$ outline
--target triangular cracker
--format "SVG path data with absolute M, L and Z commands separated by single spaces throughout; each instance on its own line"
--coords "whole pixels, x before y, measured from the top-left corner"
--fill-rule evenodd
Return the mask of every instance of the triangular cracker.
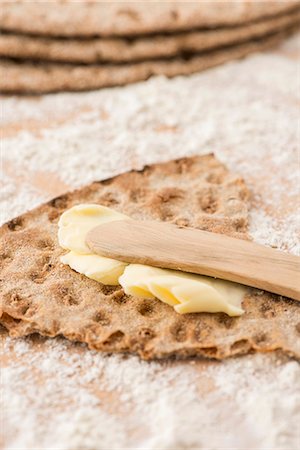
M 63 195 L 3 225 L 0 230 L 1 254 L 1 316 L 0 323 L 6 327 L 12 336 L 20 337 L 37 332 L 46 336 L 63 335 L 70 339 L 87 343 L 89 347 L 108 352 L 124 352 L 137 353 L 144 359 L 161 358 L 170 356 L 185 357 L 198 355 L 222 359 L 232 355 L 246 353 L 253 350 L 263 352 L 278 349 L 293 357 L 300 357 L 300 325 L 299 302 L 251 289 L 244 300 L 245 315 L 237 318 L 231 318 L 224 314 L 199 314 L 179 315 L 170 307 L 157 300 L 144 300 L 126 296 L 121 288 L 105 286 L 73 271 L 58 260 L 63 251 L 57 243 L 57 222 L 62 212 L 73 205 L 83 203 L 99 203 L 113 208 L 137 219 L 163 220 L 240 237 L 247 238 L 247 209 L 248 191 L 242 179 L 233 175 L 211 155 L 192 157 L 146 167 L 141 171 L 132 171 Z

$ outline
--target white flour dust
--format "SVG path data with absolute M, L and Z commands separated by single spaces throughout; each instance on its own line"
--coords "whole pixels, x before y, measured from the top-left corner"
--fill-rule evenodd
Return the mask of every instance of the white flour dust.
M 295 361 L 280 361 L 275 356 L 267 358 L 260 354 L 218 363 L 190 362 L 148 363 L 139 361 L 136 357 L 105 356 L 92 351 L 86 351 L 82 345 L 75 346 L 64 340 L 46 340 L 36 349 L 29 340 L 12 341 L 6 338 L 4 345 L 4 354 L 14 351 L 15 361 L 1 372 L 4 390 L 5 418 L 9 428 L 17 427 L 18 433 L 7 448 L 43 448 L 64 449 L 88 449 L 143 448 L 147 449 L 200 448 L 211 449 L 292 448 L 297 430 L 293 429 L 299 419 L 300 390 L 300 367 Z M 283 419 L 289 417 L 289 427 Z

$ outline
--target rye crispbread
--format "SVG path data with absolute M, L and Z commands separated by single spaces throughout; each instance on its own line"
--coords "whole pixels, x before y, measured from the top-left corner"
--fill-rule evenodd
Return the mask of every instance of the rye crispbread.
M 144 300 L 125 295 L 121 288 L 105 286 L 73 271 L 58 260 L 63 251 L 57 243 L 57 223 L 62 212 L 74 205 L 86 202 L 106 205 L 137 219 L 150 219 L 174 222 L 183 226 L 191 226 L 247 239 L 247 205 L 249 193 L 242 179 L 233 175 L 211 155 L 192 157 L 146 167 L 141 171 L 129 172 L 104 181 L 96 182 L 86 187 L 59 197 L 3 225 L 0 230 L 1 252 L 1 294 L 0 323 L 7 328 L 12 336 L 19 337 L 35 333 L 47 336 L 62 335 L 69 339 L 87 343 L 89 347 L 108 352 L 125 352 L 136 353 L 146 359 L 162 358 L 172 356 L 180 357 L 201 356 L 221 359 L 233 355 L 257 351 L 264 352 L 278 350 L 296 358 L 300 358 L 300 303 L 251 288 L 242 303 L 246 313 L 237 319 L 221 313 L 217 314 L 204 313 L 180 315 L 167 305 L 157 300 Z
M 43 35 L 66 36 L 123 36 L 162 32 L 171 32 L 196 28 L 204 28 L 235 25 L 278 15 L 294 9 L 300 4 L 299 0 L 288 0 L 258 1 L 254 0 L 228 1 L 191 1 L 180 2 L 170 1 L 149 3 L 145 1 L 133 2 L 124 1 L 114 2 L 77 2 L 56 0 L 49 2 L 30 2 L 24 1 L 2 2 L 0 12 L 0 29 L 9 31 Z
M 7 59 L 0 60 L 0 92 L 5 93 L 42 93 L 64 91 L 81 91 L 123 85 L 147 79 L 154 75 L 163 75 L 169 77 L 173 77 L 177 75 L 187 75 L 213 67 L 231 60 L 244 57 L 248 54 L 266 49 L 275 45 L 294 29 L 290 29 L 261 39 L 206 52 L 186 58 L 178 57 L 167 59 L 162 59 L 123 64 L 108 64 L 82 65 L 55 63 L 42 63 L 17 62 Z
M 137 37 L 129 39 L 123 38 L 112 38 L 68 39 L 12 34 L 0 34 L 0 56 L 24 60 L 28 59 L 80 63 L 88 64 L 102 62 L 127 62 L 150 59 L 165 58 L 196 53 L 204 51 L 260 38 L 300 23 L 300 8 L 294 12 L 276 17 L 253 23 L 230 28 L 224 28 L 184 32 L 170 35 L 158 35 Z

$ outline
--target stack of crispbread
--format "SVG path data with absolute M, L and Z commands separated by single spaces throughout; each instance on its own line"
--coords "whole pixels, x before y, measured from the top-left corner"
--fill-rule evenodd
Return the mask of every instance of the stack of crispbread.
M 57 0 L 52 2 L 3 2 L 0 13 L 0 55 L 1 59 L 0 86 L 1 92 L 39 93 L 66 90 L 84 90 L 125 84 L 146 79 L 153 75 L 164 75 L 169 77 L 193 73 L 271 46 L 300 25 L 300 0 L 258 2 L 254 0 L 231 1 L 165 2 L 64 2 Z

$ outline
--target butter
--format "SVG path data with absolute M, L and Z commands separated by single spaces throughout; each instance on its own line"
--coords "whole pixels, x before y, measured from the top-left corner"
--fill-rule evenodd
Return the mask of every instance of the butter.
M 127 264 L 110 258 L 103 257 L 93 254 L 85 243 L 85 237 L 89 230 L 104 223 L 116 220 L 120 220 L 128 217 L 122 214 L 100 205 L 88 204 L 82 204 L 71 208 L 62 214 L 59 221 L 58 240 L 61 247 L 70 251 L 61 257 L 61 262 L 68 265 L 74 270 L 92 279 L 104 284 L 113 285 L 118 285 L 120 275 L 122 275 Z
M 87 204 L 75 206 L 63 213 L 59 221 L 58 241 L 61 247 L 70 251 L 61 257 L 62 263 L 69 265 L 72 269 L 92 279 L 104 284 L 115 285 L 120 284 L 126 293 L 141 298 L 157 299 L 173 307 L 175 311 L 181 314 L 200 312 L 224 312 L 231 316 L 237 316 L 244 313 L 241 304 L 246 291 L 245 287 L 231 282 L 198 275 L 137 264 L 127 264 L 110 258 L 102 257 L 92 253 L 85 243 L 85 238 L 88 231 L 97 226 L 110 221 L 128 219 L 129 217 L 101 205 Z
M 62 214 L 58 223 L 59 227 L 58 236 L 59 243 L 62 248 L 83 254 L 90 254 L 91 252 L 85 242 L 86 234 L 93 228 L 104 223 L 116 220 L 128 219 L 128 217 L 109 208 L 103 206 L 92 204 L 81 204 L 71 208 Z
M 126 264 L 112 259 L 92 254 L 82 254 L 71 251 L 61 257 L 61 262 L 70 266 L 74 270 L 79 273 L 83 274 L 89 278 L 108 285 L 119 285 L 119 277 L 123 274 Z
M 197 312 L 224 312 L 231 316 L 241 315 L 244 311 L 241 307 L 241 303 L 245 292 L 245 288 L 237 284 L 226 281 L 203 276 L 185 273 L 171 270 L 155 268 L 143 265 L 135 264 L 130 264 L 125 269 L 123 275 L 118 279 L 126 294 L 134 295 L 138 297 L 151 298 L 156 298 L 174 307 L 175 311 L 182 314 Z

